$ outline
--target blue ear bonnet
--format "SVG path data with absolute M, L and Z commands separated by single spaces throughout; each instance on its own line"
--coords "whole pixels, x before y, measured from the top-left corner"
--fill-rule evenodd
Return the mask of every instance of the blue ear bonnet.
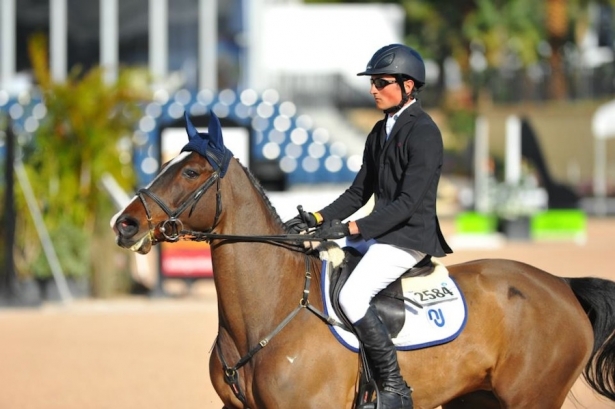
M 181 151 L 193 151 L 198 153 L 202 156 L 206 158 L 214 169 L 219 172 L 221 178 L 225 175 L 230 160 L 232 156 L 232 152 L 225 147 L 223 141 L 220 122 L 216 115 L 211 110 L 210 115 L 210 119 L 208 127 L 208 133 L 199 133 L 190 120 L 187 111 L 185 114 L 186 126 L 189 142 L 183 147 Z

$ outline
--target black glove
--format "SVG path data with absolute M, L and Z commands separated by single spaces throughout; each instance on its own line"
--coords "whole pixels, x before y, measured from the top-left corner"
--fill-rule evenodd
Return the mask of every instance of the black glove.
M 296 217 L 291 219 L 284 223 L 284 227 L 287 232 L 291 234 L 299 234 L 307 230 L 308 228 L 306 223 L 302 221 L 300 217 Z
M 316 231 L 314 237 L 322 239 L 340 239 L 350 235 L 348 223 L 343 223 L 339 220 L 333 220 L 329 221 L 325 221 Z
M 300 211 L 300 215 L 296 216 L 306 223 L 308 228 L 313 228 L 317 226 L 318 222 L 316 216 L 312 213 L 310 212 Z
M 317 220 L 314 214 L 309 212 L 301 211 L 298 215 L 284 223 L 284 227 L 289 233 L 298 234 L 305 231 L 309 228 L 315 228 L 318 224 Z

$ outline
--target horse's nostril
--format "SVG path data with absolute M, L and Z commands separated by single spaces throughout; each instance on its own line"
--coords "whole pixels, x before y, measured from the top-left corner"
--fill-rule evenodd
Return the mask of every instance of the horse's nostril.
M 121 236 L 125 238 L 129 238 L 135 235 L 139 231 L 138 222 L 134 218 L 125 215 L 119 218 L 116 222 L 116 227 Z

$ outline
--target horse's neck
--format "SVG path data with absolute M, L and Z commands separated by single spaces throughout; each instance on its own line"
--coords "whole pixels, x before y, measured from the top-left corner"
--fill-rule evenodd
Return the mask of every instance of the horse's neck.
M 280 316 L 287 314 L 294 308 L 301 297 L 305 264 L 305 255 L 287 248 L 268 243 L 232 241 L 216 243 L 212 246 L 212 257 L 219 309 L 220 323 L 236 339 L 249 339 L 265 335 L 261 331 L 268 331 L 275 327 L 281 320 Z M 219 227 L 219 233 L 245 236 L 258 236 L 284 233 L 280 221 L 261 190 L 250 181 L 248 175 L 240 169 L 234 169 L 225 176 L 232 180 L 226 181 L 228 188 L 222 194 L 224 215 Z
M 226 178 L 223 182 L 222 205 L 224 213 L 224 219 L 219 227 L 219 233 L 224 234 L 251 236 L 282 234 L 283 230 L 281 221 L 262 189 L 252 175 L 235 160 L 233 160 Z

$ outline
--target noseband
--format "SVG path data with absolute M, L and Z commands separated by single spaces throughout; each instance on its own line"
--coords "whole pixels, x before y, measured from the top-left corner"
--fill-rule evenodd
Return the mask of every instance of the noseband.
M 216 184 L 216 211 L 213 224 L 205 233 L 210 233 L 217 226 L 222 209 L 221 201 L 220 180 L 220 173 L 216 171 L 196 190 L 174 211 L 169 208 L 161 198 L 146 188 L 139 189 L 137 195 L 143 204 L 146 214 L 152 240 L 154 242 L 156 241 L 153 232 L 155 227 L 152 222 L 151 213 L 144 196 L 149 196 L 168 216 L 167 220 L 160 223 L 160 231 L 166 240 L 170 242 L 175 242 L 179 240 L 181 236 L 185 234 L 182 221 L 178 218 L 189 206 L 190 208 L 189 216 L 190 216 L 199 200 L 214 183 Z

